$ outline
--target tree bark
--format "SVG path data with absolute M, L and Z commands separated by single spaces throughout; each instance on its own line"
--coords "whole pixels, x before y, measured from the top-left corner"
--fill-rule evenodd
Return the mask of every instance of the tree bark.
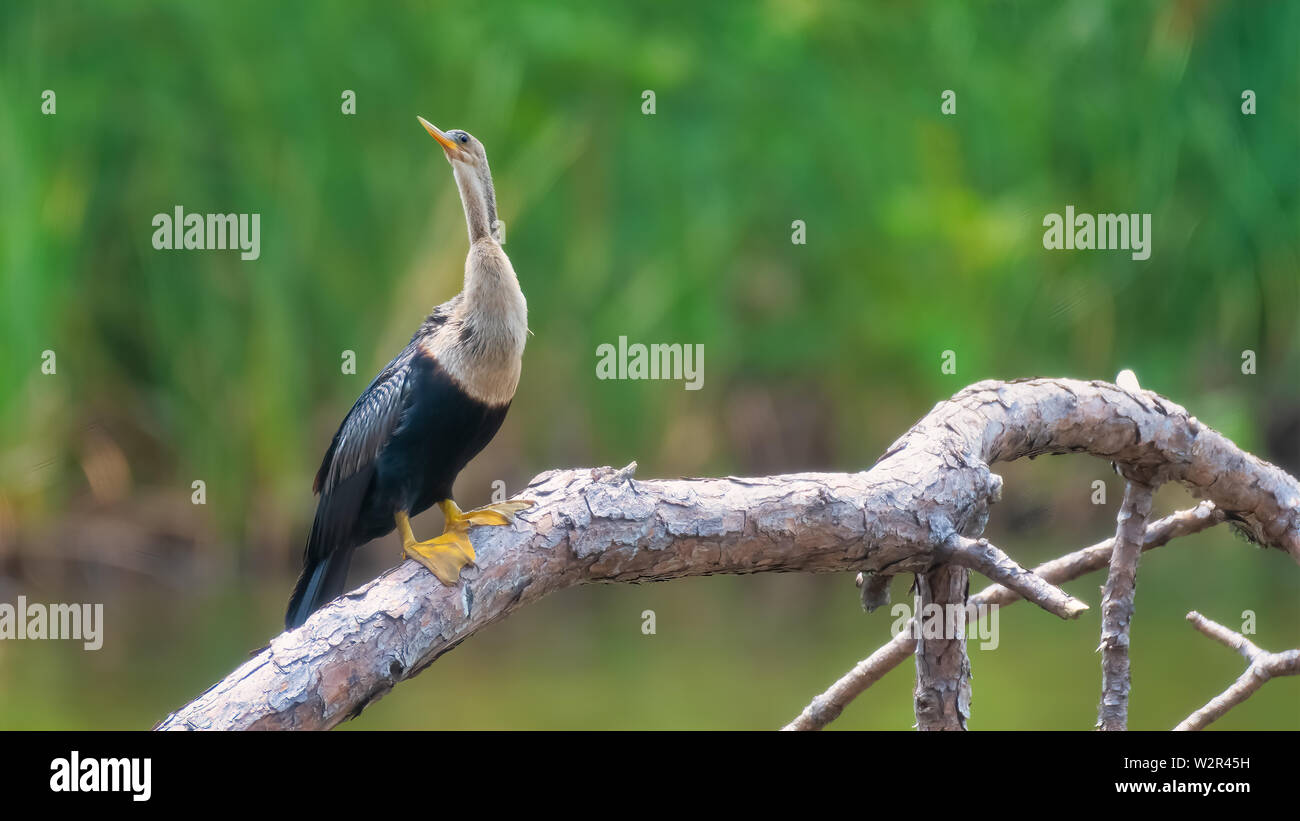
M 965 637 L 966 607 L 969 583 L 969 570 L 952 563 L 944 563 L 917 577 L 917 615 L 921 617 L 921 626 L 918 632 L 916 652 L 917 673 L 914 694 L 914 707 L 918 731 L 965 731 L 971 705 L 970 666 Z
M 1103 681 L 1097 728 L 1106 731 L 1118 731 L 1127 729 L 1127 711 L 1131 679 L 1129 650 L 1132 619 L 1135 611 L 1136 577 L 1147 521 L 1151 510 L 1154 488 L 1135 482 L 1128 482 L 1117 519 L 1117 527 L 1109 573 L 1103 596 L 1101 644 Z
M 511 526 L 475 528 L 472 534 L 479 560 L 454 588 L 445 587 L 419 565 L 409 560 L 320 610 L 301 628 L 282 634 L 250 661 L 157 725 L 162 729 L 325 729 L 346 720 L 483 627 L 555 590 L 595 581 L 635 582 L 720 573 L 803 572 L 933 573 L 952 553 L 953 536 L 978 537 L 1002 485 L 989 464 L 1048 453 L 1088 452 L 1123 465 L 1127 475 L 1150 484 L 1174 480 L 1215 504 L 1257 542 L 1300 556 L 1300 483 L 1279 469 L 1240 450 L 1180 407 L 1148 391 L 1127 391 L 1109 383 L 1045 379 L 978 383 L 939 405 L 891 447 L 870 471 L 852 474 L 800 474 L 775 477 L 638 481 L 632 468 L 553 471 L 540 475 L 520 496 L 537 502 Z M 1012 563 L 1002 569 L 1011 580 L 1025 571 Z M 1023 595 L 1039 596 L 1031 585 Z

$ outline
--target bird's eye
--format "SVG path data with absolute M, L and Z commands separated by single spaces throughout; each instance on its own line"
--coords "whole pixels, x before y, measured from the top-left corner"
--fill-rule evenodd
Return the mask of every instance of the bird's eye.
M 458 138 L 460 143 L 467 144 L 469 140 L 468 134 L 461 133 Z

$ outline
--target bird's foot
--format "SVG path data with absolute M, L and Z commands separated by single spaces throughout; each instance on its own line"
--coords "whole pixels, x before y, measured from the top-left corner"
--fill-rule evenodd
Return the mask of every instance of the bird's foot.
M 411 531 L 409 521 L 405 513 L 397 513 L 397 522 L 403 541 L 402 557 L 414 559 L 432 572 L 440 581 L 449 586 L 456 585 L 462 568 L 475 563 L 476 554 L 468 536 L 470 526 L 503 526 L 511 523 L 516 513 L 533 505 L 533 501 L 521 500 L 498 503 L 463 512 L 450 500 L 439 503 L 446 520 L 445 532 L 432 540 L 416 541 Z
M 413 559 L 428 569 L 445 585 L 452 586 L 458 582 L 461 570 L 466 566 L 474 563 L 475 554 L 464 529 L 449 530 L 438 537 L 424 541 L 413 541 L 403 545 L 402 557 Z
M 443 534 L 433 539 L 422 541 L 416 540 L 412 531 L 408 515 L 404 510 L 395 513 L 396 524 L 402 541 L 402 559 L 411 558 L 427 568 L 445 585 L 452 586 L 458 582 L 461 569 L 475 561 L 475 553 L 467 535 L 467 526 L 448 520 L 448 526 Z
M 462 512 L 451 502 L 444 502 L 443 511 L 448 523 L 448 530 L 452 527 L 453 522 L 459 525 L 479 525 L 500 526 L 510 524 L 517 513 L 535 504 L 528 500 L 517 500 L 492 504 L 471 510 Z

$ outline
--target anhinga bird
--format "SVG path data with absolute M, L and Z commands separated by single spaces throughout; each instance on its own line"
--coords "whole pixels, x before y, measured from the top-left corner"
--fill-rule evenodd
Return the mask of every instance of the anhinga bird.
M 526 302 L 513 269 L 499 242 L 494 191 L 484 147 L 463 130 L 442 131 L 420 117 L 420 122 L 443 149 L 455 175 L 466 217 L 470 243 L 462 291 L 430 313 L 408 344 L 366 388 L 336 432 L 316 476 L 314 490 L 321 495 L 304 555 L 304 569 L 287 607 L 286 628 L 299 627 L 314 610 L 343 592 L 354 548 L 397 529 L 401 537 L 403 556 L 418 560 L 448 586 L 457 583 L 461 569 L 476 558 L 467 534 L 471 525 L 504 525 L 531 502 L 514 500 L 462 513 L 451 498 L 457 473 L 493 438 L 507 413 L 519 379 L 527 329 Z M 408 520 L 436 502 L 447 518 L 443 535 L 418 542 Z

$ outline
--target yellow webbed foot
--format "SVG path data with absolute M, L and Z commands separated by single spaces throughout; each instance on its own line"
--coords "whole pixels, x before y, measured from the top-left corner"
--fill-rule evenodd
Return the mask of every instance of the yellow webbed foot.
M 402 541 L 402 557 L 412 558 L 430 570 L 444 584 L 451 586 L 458 582 L 461 570 L 475 561 L 476 553 L 468 537 L 468 529 L 474 525 L 501 526 L 510 524 L 516 513 L 533 505 L 533 501 L 521 500 L 498 503 L 463 512 L 450 499 L 439 503 L 446 519 L 446 526 L 443 534 L 431 540 L 421 541 L 416 540 L 411 529 L 408 515 L 400 510 L 394 515 Z
M 408 513 L 399 510 L 394 516 L 402 543 L 402 558 L 412 558 L 428 569 L 443 583 L 449 586 L 456 585 L 462 568 L 474 562 L 475 554 L 466 534 L 466 527 L 450 529 L 434 539 L 422 541 L 416 540 L 410 526 Z
M 450 529 L 453 523 L 468 525 L 504 526 L 512 522 L 515 514 L 532 506 L 534 502 L 526 500 L 517 500 L 492 504 L 468 511 L 461 512 L 452 501 L 442 502 L 442 508 Z
M 413 542 L 403 545 L 403 557 L 412 558 L 428 569 L 445 585 L 452 586 L 458 582 L 461 570 L 474 562 L 474 552 L 466 535 L 461 532 L 448 532 L 430 540 Z

